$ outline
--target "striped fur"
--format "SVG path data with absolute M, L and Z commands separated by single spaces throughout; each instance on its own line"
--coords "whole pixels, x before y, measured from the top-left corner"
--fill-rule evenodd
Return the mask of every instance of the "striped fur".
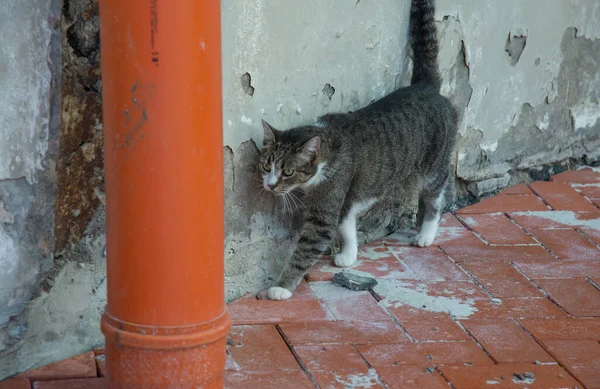
M 457 130 L 457 114 L 450 102 L 439 94 L 440 78 L 437 63 L 438 50 L 433 0 L 412 0 L 411 32 L 415 66 L 411 86 L 397 90 L 370 105 L 352 113 L 332 113 L 318 119 L 319 126 L 304 126 L 280 132 L 263 121 L 265 135 L 260 163 L 264 177 L 270 177 L 265 188 L 278 196 L 289 197 L 296 188 L 309 193 L 303 199 L 304 222 L 299 233 L 293 254 L 285 266 L 276 286 L 269 290 L 268 297 L 272 299 L 288 299 L 305 273 L 326 250 L 339 228 L 344 236 L 344 249 L 334 261 L 339 266 L 350 266 L 356 260 L 355 233 L 355 219 L 360 211 L 377 201 L 419 197 L 419 220 L 421 229 L 415 238 L 414 245 L 429 246 L 434 240 L 444 202 L 444 193 L 450 174 L 450 160 Z

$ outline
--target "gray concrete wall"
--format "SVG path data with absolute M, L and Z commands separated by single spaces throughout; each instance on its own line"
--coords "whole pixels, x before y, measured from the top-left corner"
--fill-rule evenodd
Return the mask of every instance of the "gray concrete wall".
M 67 0 L 63 20 L 63 96 L 60 155 L 56 144 L 58 124 L 52 109 L 61 70 L 56 59 L 57 7 L 37 0 L 26 5 L 10 0 L 0 8 L 0 258 L 0 379 L 19 371 L 67 357 L 103 342 L 97 325 L 105 303 L 104 218 L 102 187 L 102 126 L 100 113 L 96 0 Z M 310 122 L 323 113 L 356 109 L 407 83 L 412 69 L 407 50 L 410 1 L 374 0 L 315 0 L 278 2 L 263 0 L 222 0 L 224 129 L 226 294 L 228 301 L 271 284 L 289 253 L 296 218 L 282 214 L 281 204 L 261 193 L 255 164 L 262 138 L 261 117 L 281 129 Z M 456 207 L 519 180 L 543 179 L 553 172 L 580 164 L 597 164 L 600 153 L 600 75 L 600 3 L 594 0 L 534 0 L 522 1 L 438 0 L 437 16 L 441 48 L 440 64 L 444 80 L 442 91 L 454 101 L 463 116 L 456 156 Z M 401 199 L 398 204 L 382 205 L 368 212 L 360 223 L 360 241 L 375 239 L 412 222 L 413 199 Z

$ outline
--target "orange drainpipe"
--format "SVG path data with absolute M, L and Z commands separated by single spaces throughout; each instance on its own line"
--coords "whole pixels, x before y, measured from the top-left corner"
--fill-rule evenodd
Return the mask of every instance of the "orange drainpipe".
M 101 44 L 103 83 L 107 225 L 107 306 L 101 324 L 106 341 L 106 365 L 111 388 L 204 388 L 222 388 L 226 338 L 230 323 L 224 302 L 222 125 L 220 19 L 220 0 L 100 0 Z

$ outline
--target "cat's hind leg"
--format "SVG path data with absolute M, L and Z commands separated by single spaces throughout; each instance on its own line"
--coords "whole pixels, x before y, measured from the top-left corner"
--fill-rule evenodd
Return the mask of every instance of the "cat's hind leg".
M 419 231 L 414 240 L 414 245 L 421 247 L 427 247 L 432 245 L 438 230 L 442 212 L 445 205 L 445 191 L 446 185 L 443 185 L 440 189 L 432 192 L 428 191 L 423 192 L 419 201 L 419 213 L 416 218 L 420 221 Z

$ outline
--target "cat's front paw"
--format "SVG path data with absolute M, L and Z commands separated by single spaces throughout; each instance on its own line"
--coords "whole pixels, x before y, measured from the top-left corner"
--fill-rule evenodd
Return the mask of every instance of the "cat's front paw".
M 336 266 L 341 267 L 347 267 L 351 266 L 355 263 L 356 259 L 356 255 L 348 254 L 343 252 L 338 254 L 334 257 L 334 262 Z
M 270 300 L 284 300 L 288 299 L 292 296 L 292 292 L 287 289 L 279 287 L 272 287 L 268 290 L 267 297 Z
M 434 240 L 435 236 L 434 234 L 423 234 L 419 233 L 414 239 L 413 244 L 420 247 L 427 247 L 432 245 Z

